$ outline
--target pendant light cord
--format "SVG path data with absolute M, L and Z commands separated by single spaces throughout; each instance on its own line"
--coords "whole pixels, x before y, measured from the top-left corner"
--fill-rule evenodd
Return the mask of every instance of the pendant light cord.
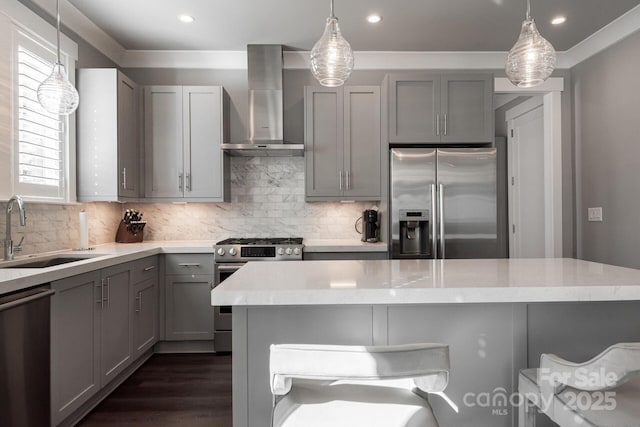
M 61 65 L 60 44 L 60 19 L 59 4 L 59 0 L 56 0 L 56 6 L 57 34 L 57 63 Z
M 334 2 L 335 1 L 331 0 L 330 5 L 330 18 L 335 18 L 334 11 Z
M 527 0 L 526 18 L 527 21 L 531 20 L 531 9 L 530 0 Z

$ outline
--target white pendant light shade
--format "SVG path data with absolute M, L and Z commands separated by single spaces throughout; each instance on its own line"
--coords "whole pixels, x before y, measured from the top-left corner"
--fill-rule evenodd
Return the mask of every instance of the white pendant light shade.
M 354 63 L 353 52 L 349 44 L 342 35 L 339 28 L 338 20 L 333 14 L 333 1 L 331 7 L 331 15 L 328 19 L 323 35 L 314 46 L 310 56 L 312 73 L 322 86 L 335 87 L 343 85 L 350 75 L 353 69 Z
M 556 58 L 556 53 L 551 43 L 541 36 L 531 15 L 531 11 L 530 0 L 527 1 L 526 19 L 523 21 L 519 38 L 508 54 L 505 69 L 507 76 L 512 83 L 519 87 L 531 87 L 536 86 L 544 82 L 551 74 L 555 68 Z
M 37 91 L 38 101 L 47 112 L 59 115 L 68 115 L 72 113 L 77 109 L 79 102 L 79 96 L 77 90 L 69 80 L 65 68 L 60 59 L 60 25 L 59 0 L 56 0 L 57 37 L 57 60 L 49 77 L 40 84 Z
M 65 68 L 62 64 L 56 63 L 53 67 L 52 73 L 39 87 L 37 93 L 38 101 L 47 112 L 59 115 L 68 115 L 72 113 L 77 109 L 79 102 L 79 96 L 77 91 L 68 79 Z

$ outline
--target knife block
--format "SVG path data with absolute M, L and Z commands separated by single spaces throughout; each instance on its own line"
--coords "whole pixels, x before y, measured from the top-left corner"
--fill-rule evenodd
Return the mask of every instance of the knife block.
M 143 241 L 143 233 L 146 222 L 142 221 L 131 222 L 127 224 L 121 219 L 116 235 L 115 240 L 118 243 L 138 243 Z

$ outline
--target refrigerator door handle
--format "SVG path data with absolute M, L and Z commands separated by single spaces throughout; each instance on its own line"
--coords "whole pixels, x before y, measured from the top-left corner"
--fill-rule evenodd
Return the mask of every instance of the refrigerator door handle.
M 439 235 L 440 245 L 440 258 L 445 260 L 445 235 L 444 212 L 444 185 L 439 183 L 439 223 L 440 231 Z
M 436 211 L 436 184 L 431 184 L 431 232 L 432 254 L 432 258 L 437 259 L 437 227 L 436 216 L 437 218 Z

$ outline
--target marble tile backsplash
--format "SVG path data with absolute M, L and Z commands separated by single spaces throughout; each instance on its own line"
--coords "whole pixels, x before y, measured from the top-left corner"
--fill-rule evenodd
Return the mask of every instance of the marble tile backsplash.
M 121 212 L 121 205 L 116 203 L 90 203 L 74 205 L 59 205 L 32 203 L 25 203 L 27 222 L 25 227 L 20 226 L 17 212 L 12 213 L 12 238 L 16 245 L 24 235 L 23 249 L 17 256 L 68 249 L 77 248 L 79 244 L 79 212 L 84 209 L 88 213 L 89 227 L 89 241 L 91 245 L 113 242 Z M 1 242 L 5 237 L 5 217 L 3 208 L 0 218 Z
M 305 203 L 304 157 L 232 157 L 231 162 L 231 203 L 192 203 L 186 204 L 154 203 L 125 204 L 122 209 L 132 208 L 142 211 L 148 223 L 145 229 L 145 240 L 219 240 L 231 237 L 253 237 L 300 236 L 305 238 L 360 239 L 354 228 L 354 223 L 364 209 L 370 207 L 373 203 L 327 203 L 323 202 Z
M 25 255 L 74 248 L 79 245 L 78 214 L 83 209 L 88 213 L 90 245 L 113 242 L 120 219 L 126 209 L 137 209 L 144 213 L 144 220 L 148 221 L 144 236 L 144 240 L 220 240 L 231 237 L 294 237 L 321 239 L 359 239 L 360 235 L 354 230 L 354 223 L 365 208 L 371 207 L 374 203 L 304 202 L 304 157 L 233 157 L 231 163 L 231 203 L 126 203 L 89 203 L 73 205 L 26 203 L 27 227 L 20 227 L 17 213 L 12 214 L 12 236 L 16 244 L 24 236 L 23 251 L 17 255 Z M 0 215 L 0 241 L 4 241 L 5 215 Z

